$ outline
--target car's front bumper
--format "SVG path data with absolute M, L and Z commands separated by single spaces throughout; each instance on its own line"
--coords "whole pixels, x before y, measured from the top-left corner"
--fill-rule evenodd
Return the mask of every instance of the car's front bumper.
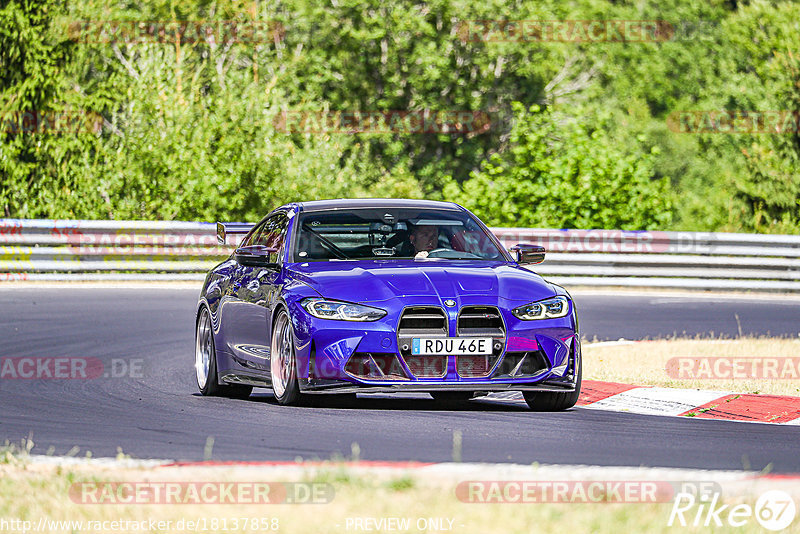
M 405 342 L 397 333 L 397 317 L 374 322 L 354 323 L 315 319 L 300 309 L 293 310 L 298 378 L 301 390 L 310 393 L 473 391 L 550 391 L 567 392 L 575 390 L 580 352 L 580 343 L 574 309 L 563 318 L 534 321 L 522 321 L 498 306 L 503 318 L 504 334 L 494 339 L 501 344 L 492 360 L 481 369 L 464 374 L 465 368 L 456 356 L 446 356 L 441 366 L 441 372 L 420 376 L 420 366 L 400 345 Z M 396 360 L 397 373 L 387 377 L 381 370 L 371 374 L 353 370 L 353 360 L 360 357 L 367 361 L 374 356 Z M 530 359 L 539 362 L 526 373 L 520 373 L 520 361 Z
M 565 383 L 544 381 L 533 383 L 511 382 L 503 384 L 499 384 L 487 382 L 467 382 L 457 383 L 435 382 L 407 382 L 388 385 L 359 384 L 342 382 L 329 384 L 307 385 L 301 388 L 304 393 L 316 394 L 343 393 L 383 393 L 416 392 L 458 391 L 473 392 L 477 391 L 490 392 L 518 391 L 555 392 L 574 392 L 576 387 L 575 382 Z

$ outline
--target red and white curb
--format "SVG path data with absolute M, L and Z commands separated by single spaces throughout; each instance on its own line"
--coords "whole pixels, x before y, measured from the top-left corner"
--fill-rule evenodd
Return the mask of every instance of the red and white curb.
M 792 425 L 800 426 L 800 397 L 753 394 L 739 394 L 721 391 L 656 387 L 586 380 L 582 384 L 581 394 L 577 406 L 593 409 L 651 415 L 691 417 L 701 419 L 712 419 Z M 521 394 L 517 392 L 491 394 L 489 398 L 509 400 L 521 400 Z
M 582 392 L 578 405 L 593 409 L 600 409 L 644 414 L 692 417 L 702 419 L 718 419 L 738 421 L 800 425 L 800 397 L 752 394 L 739 394 L 718 391 L 639 386 L 606 382 L 585 381 L 582 385 Z

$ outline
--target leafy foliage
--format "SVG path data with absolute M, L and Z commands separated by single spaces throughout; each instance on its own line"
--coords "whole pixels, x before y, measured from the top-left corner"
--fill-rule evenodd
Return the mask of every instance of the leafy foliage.
M 23 120 L 30 121 L 33 114 L 51 113 L 58 110 L 58 98 L 65 82 L 60 71 L 68 57 L 69 43 L 54 39 L 50 31 L 53 13 L 65 5 L 61 0 L 21 0 L 17 2 L 8 2 L 0 11 L 0 203 L 6 216 L 25 211 L 29 205 L 44 194 L 44 190 L 62 185 L 69 177 L 53 175 L 52 180 L 42 181 L 43 170 L 57 163 L 47 154 L 52 151 L 59 152 L 53 140 L 38 138 L 19 130 Z
M 666 178 L 652 180 L 654 155 L 643 153 L 626 154 L 599 131 L 591 132 L 587 127 L 534 105 L 528 110 L 518 103 L 513 106 L 517 116 L 509 140 L 510 147 L 501 154 L 495 154 L 483 168 L 463 184 L 463 189 L 450 187 L 451 196 L 473 210 L 486 222 L 497 226 L 528 227 L 648 229 L 662 227 L 670 222 L 672 203 Z
M 391 0 L 373 8 L 353 0 L 323 3 L 300 0 L 127 0 L 123 2 L 96 0 L 7 0 L 0 5 L 0 114 L 5 121 L 0 134 L 0 214 L 15 217 L 253 220 L 280 203 L 294 200 L 354 196 L 447 198 L 465 203 L 493 225 L 795 232 L 800 228 L 800 138 L 796 132 L 781 134 L 676 133 L 667 126 L 670 114 L 684 110 L 791 111 L 800 110 L 800 52 L 796 38 L 800 7 L 791 1 L 711 2 L 582 0 L 568 3 L 551 0 L 510 6 L 498 0 L 430 0 L 425 3 Z M 428 110 L 483 112 L 493 119 L 488 129 L 464 133 L 344 132 L 288 133 L 276 127 L 277 116 L 286 111 L 352 111 Z M 660 20 L 672 23 L 676 35 L 653 42 L 543 42 L 507 39 L 464 39 L 463 26 L 469 20 Z M 280 31 L 263 40 L 141 39 L 75 33 L 84 21 L 225 21 L 279 25 Z M 84 114 L 84 127 L 76 131 L 24 132 L 7 125 L 29 113 Z

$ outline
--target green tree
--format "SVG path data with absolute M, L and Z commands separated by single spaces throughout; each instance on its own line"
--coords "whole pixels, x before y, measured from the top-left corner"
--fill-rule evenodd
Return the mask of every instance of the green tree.
M 35 203 L 37 197 L 52 195 L 53 190 L 64 184 L 65 177 L 57 175 L 42 176 L 53 163 L 49 155 L 53 151 L 55 140 L 38 137 L 35 132 L 27 131 L 41 120 L 63 111 L 59 97 L 64 85 L 63 68 L 69 57 L 69 42 L 57 39 L 52 30 L 53 19 L 65 6 L 64 0 L 9 0 L 0 7 L 0 206 L 5 217 L 17 213 L 20 207 Z
M 730 186 L 741 203 L 741 225 L 746 231 L 796 233 L 800 228 L 800 114 L 800 42 L 797 37 L 797 22 L 800 18 L 800 4 L 784 2 L 775 5 L 764 2 L 755 2 L 745 7 L 730 21 L 728 30 L 730 54 L 724 74 L 731 82 L 721 86 L 721 96 L 732 111 L 755 111 L 784 112 L 778 128 L 772 125 L 767 133 L 731 136 L 738 155 L 745 160 L 740 171 L 730 177 Z
M 670 223 L 673 212 L 667 179 L 653 179 L 653 154 L 629 154 L 618 148 L 598 130 L 594 131 L 564 115 L 535 105 L 526 110 L 520 103 L 514 103 L 515 123 L 506 149 L 495 155 L 459 189 L 455 184 L 449 184 L 447 192 L 449 197 L 457 199 L 490 225 L 526 227 L 645 229 L 660 228 Z
M 29 112 L 88 112 L 90 128 L 77 132 L 21 133 L 5 127 L 0 133 L 0 215 L 27 217 L 253 219 L 282 201 L 337 196 L 420 196 L 461 200 L 497 224 L 790 232 L 798 231 L 798 140 L 796 134 L 767 135 L 682 134 L 669 130 L 666 117 L 679 110 L 798 110 L 796 22 L 800 17 L 796 2 L 778 1 L 687 3 L 681 0 L 541 2 L 509 5 L 499 0 L 431 0 L 422 4 L 404 0 L 389 0 L 374 8 L 349 0 L 321 4 L 307 0 L 129 0 L 110 4 L 102 0 L 10 0 L 0 4 L 0 110 L 6 118 Z M 490 113 L 494 119 L 489 130 L 464 134 L 355 133 L 283 133 L 273 123 L 279 112 L 294 111 L 467 110 Z M 660 20 L 672 23 L 678 34 L 661 42 L 552 42 L 464 39 L 464 24 L 471 20 Z M 205 39 L 136 43 L 119 40 L 81 42 L 69 29 L 82 21 L 171 21 L 280 22 L 284 30 L 278 38 L 257 42 L 217 42 Z

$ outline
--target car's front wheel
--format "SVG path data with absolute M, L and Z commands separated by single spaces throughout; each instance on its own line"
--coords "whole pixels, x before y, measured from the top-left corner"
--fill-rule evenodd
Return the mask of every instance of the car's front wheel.
M 218 380 L 218 374 L 215 347 L 210 317 L 208 309 L 204 307 L 199 314 L 196 326 L 196 345 L 195 366 L 197 383 L 201 393 L 205 396 L 221 396 L 243 399 L 249 397 L 253 387 L 242 385 L 219 385 Z
M 568 409 L 573 407 L 579 399 L 582 379 L 582 359 L 578 356 L 575 390 L 571 392 L 523 392 L 524 399 L 530 408 L 535 411 L 559 411 Z
M 281 309 L 276 317 L 272 331 L 272 337 L 270 351 L 270 364 L 272 388 L 276 399 L 280 405 L 291 405 L 300 403 L 304 396 L 300 392 L 297 374 L 297 366 L 294 347 L 293 331 L 287 310 Z

